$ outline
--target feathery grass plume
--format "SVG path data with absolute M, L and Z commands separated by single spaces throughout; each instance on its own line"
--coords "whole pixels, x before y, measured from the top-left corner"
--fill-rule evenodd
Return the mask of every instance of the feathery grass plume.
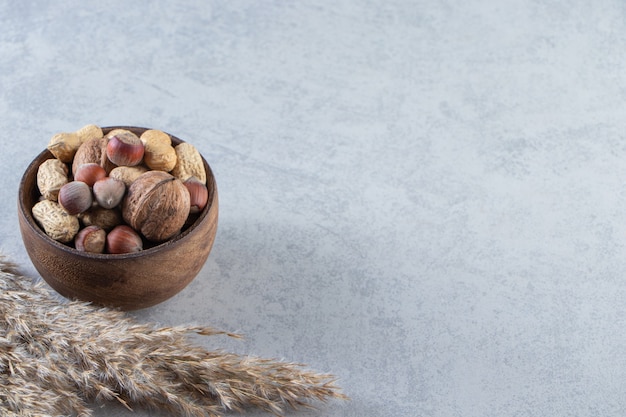
M 229 411 L 243 411 L 253 406 L 281 416 L 288 408 L 311 407 L 315 401 L 347 398 L 336 385 L 334 376 L 307 370 L 305 365 L 207 350 L 190 342 L 190 334 L 239 336 L 205 327 L 192 326 L 166 327 L 140 323 L 121 312 L 76 301 L 62 302 L 41 284 L 19 274 L 14 265 L 0 257 L 0 416 L 92 416 L 91 402 L 118 401 L 128 408 L 158 409 L 177 416 L 218 417 Z

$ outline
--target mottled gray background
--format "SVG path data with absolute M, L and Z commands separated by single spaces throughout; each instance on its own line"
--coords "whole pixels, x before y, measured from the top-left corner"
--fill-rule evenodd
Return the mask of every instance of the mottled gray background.
M 21 243 L 15 210 L 17 187 L 22 171 L 55 132 L 77 129 L 85 124 L 146 126 L 166 130 L 196 145 L 213 166 L 220 192 L 220 225 L 213 252 L 198 278 L 184 291 L 164 304 L 133 314 L 141 320 L 169 324 L 208 324 L 247 335 L 243 342 L 217 337 L 197 341 L 208 347 L 304 362 L 316 369 L 336 373 L 352 402 L 334 402 L 300 416 L 463 416 L 618 416 L 626 414 L 626 4 L 621 1 L 223 1 L 156 2 L 140 1 L 1 1 L 0 6 L 0 181 L 3 197 L 0 201 L 0 249 L 36 276 Z M 133 414 L 114 404 L 105 404 L 96 416 L 158 416 L 140 410 Z

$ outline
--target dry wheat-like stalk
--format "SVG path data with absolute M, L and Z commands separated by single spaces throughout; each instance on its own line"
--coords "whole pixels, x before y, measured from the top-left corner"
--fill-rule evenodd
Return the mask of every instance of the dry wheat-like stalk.
M 203 335 L 228 334 L 211 328 L 194 326 L 162 327 L 152 324 L 142 324 L 115 310 L 96 307 L 84 302 L 58 300 L 45 286 L 19 274 L 13 265 L 0 257 L 0 415 L 11 417 L 31 417 L 92 416 L 91 402 L 116 400 L 128 407 L 158 409 L 176 416 L 220 416 L 227 411 L 243 411 L 253 406 L 281 416 L 288 408 L 310 407 L 313 402 L 346 397 L 336 385 L 334 376 L 307 370 L 305 365 L 207 350 L 189 341 L 190 332 Z

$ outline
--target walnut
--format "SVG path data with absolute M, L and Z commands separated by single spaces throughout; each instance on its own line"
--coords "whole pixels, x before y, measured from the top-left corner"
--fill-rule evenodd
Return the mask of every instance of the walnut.
M 99 138 L 94 136 L 93 138 L 86 140 L 77 150 L 72 163 L 72 173 L 75 174 L 79 166 L 86 163 L 97 163 L 104 168 L 108 174 L 115 166 L 106 156 L 107 139 L 103 137 Z
M 156 242 L 164 241 L 176 235 L 183 227 L 190 211 L 190 196 L 188 191 L 181 181 L 170 174 L 163 171 L 148 171 L 137 178 L 130 186 L 122 204 L 122 215 L 125 222 L 138 231 L 148 240 Z

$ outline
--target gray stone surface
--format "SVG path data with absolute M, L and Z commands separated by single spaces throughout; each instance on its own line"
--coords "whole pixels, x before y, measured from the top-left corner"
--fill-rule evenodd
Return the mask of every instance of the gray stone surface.
M 195 144 L 211 163 L 219 185 L 221 214 L 215 247 L 199 277 L 179 295 L 156 307 L 134 313 L 140 320 L 169 324 L 203 323 L 246 334 L 244 342 L 218 338 L 198 340 L 208 347 L 304 362 L 316 369 L 335 372 L 352 402 L 335 402 L 301 416 L 483 417 L 488 416 L 617 416 L 626 414 L 626 144 L 624 140 L 626 85 L 626 10 L 620 1 L 297 1 L 218 1 L 158 2 L 112 1 L 0 2 L 0 182 L 4 198 L 0 199 L 0 250 L 34 274 L 18 232 L 15 201 L 20 174 L 55 132 L 77 129 L 85 124 L 148 126 L 168 131 Z M 105 404 L 95 415 L 120 417 L 158 415 Z

